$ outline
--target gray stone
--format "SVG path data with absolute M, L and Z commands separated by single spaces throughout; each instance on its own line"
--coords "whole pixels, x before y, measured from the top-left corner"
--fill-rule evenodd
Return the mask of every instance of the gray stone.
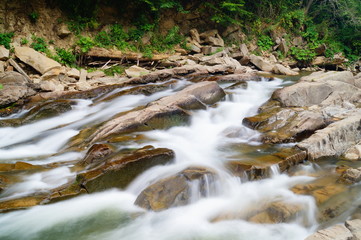
M 35 69 L 42 74 L 44 74 L 50 70 L 55 69 L 60 69 L 61 65 L 57 62 L 47 57 L 31 48 L 27 47 L 15 47 L 15 55 L 23 62 L 29 65 Z
M 103 71 L 97 70 L 99 71 L 89 72 L 87 74 L 87 78 L 91 79 L 105 77 L 106 75 Z
M 346 71 L 331 71 L 327 72 L 320 71 L 316 72 L 315 72 L 307 76 L 301 78 L 300 81 L 313 82 L 318 82 L 337 81 L 344 82 L 353 85 L 355 84 L 354 79 L 352 72 Z
M 199 33 L 197 29 L 194 28 L 189 31 L 192 39 L 197 42 L 199 43 L 201 42 Z
M 55 92 L 60 91 L 64 91 L 64 85 L 63 85 L 58 81 L 55 79 L 47 79 L 49 80 L 44 80 L 40 82 L 40 88 L 44 91 L 50 91 Z
M 79 70 L 75 68 L 71 68 L 68 72 L 67 70 L 67 75 L 72 78 L 79 79 L 80 77 L 80 72 Z
M 204 55 L 210 55 L 217 52 L 223 48 L 218 47 L 208 46 L 203 46 L 201 50 Z
M 56 29 L 57 30 L 57 34 L 60 38 L 64 38 L 70 35 L 71 33 L 71 31 L 69 30 L 67 25 L 63 23 L 62 23 L 58 25 Z
M 80 70 L 79 82 L 86 82 L 87 76 L 87 70 L 83 69 Z

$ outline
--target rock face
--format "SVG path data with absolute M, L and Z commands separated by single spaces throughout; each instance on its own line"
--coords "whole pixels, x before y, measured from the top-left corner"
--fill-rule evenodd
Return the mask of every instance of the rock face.
M 338 180 L 340 182 L 348 184 L 352 184 L 357 183 L 361 181 L 361 168 L 356 169 L 352 168 L 348 168 L 350 169 L 346 169 L 341 175 Z
M 8 105 L 17 101 L 20 99 L 28 97 L 36 94 L 36 92 L 31 86 L 28 80 L 22 75 L 16 72 L 6 72 L 4 73 L 0 73 L 0 83 L 3 87 L 4 88 L 0 90 L 0 106 Z
M 160 180 L 143 190 L 137 198 L 135 204 L 146 209 L 156 211 L 160 211 L 172 207 L 185 205 L 191 201 L 191 186 L 192 182 L 196 182 L 200 191 L 201 196 L 207 196 L 209 193 L 209 189 L 206 188 L 207 184 L 212 184 L 212 182 L 216 176 L 212 170 L 204 168 L 196 167 L 192 167 L 184 170 L 174 175 L 164 179 Z
M 105 138 L 113 134 L 119 134 L 128 132 L 164 128 L 186 122 L 189 118 L 189 114 L 186 110 L 205 108 L 207 104 L 210 105 L 215 103 L 224 97 L 225 95 L 224 91 L 214 82 L 203 82 L 192 85 L 173 95 L 161 99 L 151 103 L 146 108 L 139 110 L 130 112 L 124 115 L 115 118 L 102 125 L 91 137 L 91 143 Z
M 339 156 L 343 154 L 346 150 L 356 143 L 361 140 L 361 114 L 350 117 L 334 123 L 330 125 L 326 128 L 318 131 L 310 137 L 297 145 L 299 148 L 307 150 L 309 159 L 315 159 L 326 156 Z
M 44 74 L 50 70 L 58 68 L 59 70 L 62 66 L 57 62 L 47 57 L 31 48 L 27 47 L 15 47 L 15 55 L 23 62 L 29 65 L 35 69 L 42 74 Z

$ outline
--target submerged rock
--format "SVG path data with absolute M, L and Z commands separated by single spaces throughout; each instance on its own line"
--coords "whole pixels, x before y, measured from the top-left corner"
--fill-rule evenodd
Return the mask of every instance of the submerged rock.
M 173 207 L 185 205 L 190 203 L 192 197 L 191 194 L 191 184 L 198 184 L 199 194 L 204 197 L 208 195 L 210 190 L 207 187 L 208 184 L 212 184 L 216 175 L 214 171 L 206 168 L 198 167 L 190 167 L 172 176 L 160 180 L 153 184 L 149 186 L 140 193 L 135 202 L 135 204 L 146 209 L 155 211 L 159 211 Z

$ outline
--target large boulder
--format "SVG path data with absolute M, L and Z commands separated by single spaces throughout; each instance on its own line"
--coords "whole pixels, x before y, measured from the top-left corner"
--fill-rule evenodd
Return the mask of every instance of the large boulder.
M 307 76 L 302 77 L 300 80 L 300 81 L 311 82 L 320 82 L 335 81 L 339 81 L 351 84 L 352 85 L 354 85 L 355 84 L 354 79 L 352 72 L 346 71 L 331 71 L 327 72 L 319 71 L 320 72 L 315 72 Z
M 288 68 L 287 68 L 284 66 L 280 64 L 275 64 L 275 66 L 273 68 L 273 72 L 277 74 L 293 76 L 296 75 L 300 74 L 299 73 Z
M 197 184 L 197 186 L 200 191 L 200 195 L 204 197 L 210 192 L 209 186 L 212 184 L 216 176 L 215 172 L 209 169 L 200 167 L 190 167 L 174 175 L 158 181 L 155 183 L 149 186 L 140 193 L 135 202 L 135 204 L 146 209 L 156 211 L 160 211 L 172 207 L 185 205 L 191 201 L 192 193 L 192 189 L 191 184 Z
M 98 152 L 99 155 L 93 153 L 91 161 L 89 161 L 89 152 L 87 155 L 81 162 L 82 165 L 90 164 L 89 167 L 90 169 L 78 174 L 76 178 L 76 184 L 86 189 L 87 193 L 102 191 L 113 187 L 123 188 L 127 186 L 134 178 L 146 170 L 154 166 L 169 163 L 174 157 L 174 153 L 172 150 L 164 148 L 154 148 L 150 146 L 145 147 L 129 153 L 119 153 L 111 155 L 111 152 L 107 152 L 108 150 Z
M 2 89 L 0 89 L 0 107 L 3 106 L 13 103 L 19 100 L 20 99 L 28 97 L 36 94 L 36 91 L 32 88 L 30 83 L 29 82 L 24 76 L 19 73 L 15 72 L 7 72 L 3 73 L 0 73 L 0 84 L 2 85 Z
M 208 105 L 214 104 L 225 96 L 223 89 L 215 82 L 201 82 L 190 86 L 175 94 L 158 100 L 150 104 L 144 109 L 133 111 L 115 118 L 103 124 L 91 137 L 91 141 L 95 142 L 105 138 L 113 134 L 119 134 L 129 132 L 165 128 L 175 125 L 183 124 L 188 121 L 190 114 L 185 110 L 200 109 L 204 108 Z
M 251 63 L 255 65 L 255 66 L 263 71 L 270 72 L 272 72 L 274 65 L 269 62 L 263 58 L 259 56 L 252 54 L 251 56 L 250 54 L 250 59 Z
M 0 60 L 7 60 L 9 58 L 10 52 L 9 50 L 4 47 L 0 45 Z
M 31 48 L 27 47 L 15 47 L 15 54 L 17 58 L 18 58 L 23 62 L 29 65 L 35 69 L 42 74 L 44 74 L 50 70 L 55 69 L 60 69 L 61 65 L 57 62 L 47 57 Z
M 358 130 L 361 129 L 361 114 L 359 113 L 358 115 L 352 116 L 342 120 L 336 122 L 323 129 L 319 130 L 309 138 L 304 140 L 297 145 L 298 147 L 307 151 L 309 159 L 315 159 L 326 156 L 339 156 L 343 154 L 348 149 L 355 144 L 361 140 L 361 132 Z

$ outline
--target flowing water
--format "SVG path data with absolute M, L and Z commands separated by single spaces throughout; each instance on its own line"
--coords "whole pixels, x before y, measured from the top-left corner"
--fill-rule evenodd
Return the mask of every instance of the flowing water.
M 125 189 L 113 189 L 103 192 L 82 196 L 56 203 L 0 214 L 0 239 L 112 239 L 156 240 L 235 239 L 303 239 L 316 230 L 319 225 L 316 219 L 317 208 L 313 196 L 299 195 L 290 190 L 295 185 L 315 180 L 312 174 L 317 171 L 317 165 L 311 164 L 300 168 L 296 171 L 304 173 L 291 176 L 281 174 L 276 166 L 271 167 L 271 178 L 251 182 L 243 178 L 232 176 L 224 166 L 229 161 L 250 158 L 246 153 L 251 149 L 254 155 L 268 155 L 269 148 L 259 142 L 260 134 L 241 125 L 244 117 L 256 114 L 258 107 L 268 99 L 274 90 L 288 84 L 279 79 L 273 81 L 249 82 L 247 88 L 227 88 L 229 84 L 221 85 L 226 89 L 227 95 L 226 99 L 205 110 L 194 111 L 189 125 L 173 127 L 166 130 L 156 130 L 144 133 L 146 140 L 131 143 L 126 147 L 135 148 L 150 145 L 172 149 L 177 157 L 172 164 L 154 167 L 141 174 Z M 75 177 L 72 167 L 75 160 L 83 159 L 85 152 L 64 151 L 69 140 L 84 128 L 101 122 L 119 113 L 171 94 L 191 83 L 184 79 L 178 81 L 172 88 L 149 96 L 137 95 L 123 95 L 108 101 L 100 101 L 110 95 L 91 100 L 76 100 L 72 110 L 59 116 L 18 127 L 0 128 L 0 162 L 11 163 L 22 161 L 37 165 L 63 162 L 62 166 L 45 171 L 18 174 L 17 182 L 1 193 L 0 201 L 12 199 L 38 192 L 49 190 L 62 185 Z M 192 184 L 191 204 L 158 212 L 147 211 L 133 204 L 137 195 L 151 183 L 181 171 L 190 166 L 201 166 L 216 170 L 219 177 L 216 182 L 206 181 L 206 196 L 200 194 L 198 182 Z M 302 206 L 296 217 L 287 223 L 267 224 L 257 224 L 247 220 L 249 214 L 272 202 L 282 202 Z M 16 118 L 22 114 L 17 114 L 6 119 Z

